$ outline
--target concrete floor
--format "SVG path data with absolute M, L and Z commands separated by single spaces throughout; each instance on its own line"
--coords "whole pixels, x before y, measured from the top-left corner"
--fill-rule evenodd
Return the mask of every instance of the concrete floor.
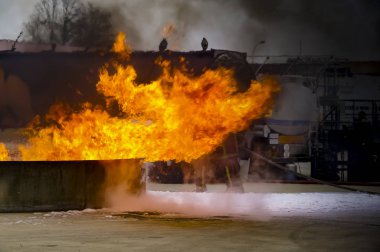
M 133 201 L 128 201 L 129 207 L 117 210 L 111 209 L 60 212 L 0 214 L 0 251 L 380 251 L 380 196 L 369 195 L 336 191 L 315 185 L 253 184 L 245 184 L 246 194 L 232 194 L 222 193 L 225 189 L 224 185 L 209 185 L 209 193 L 192 193 L 192 185 L 170 185 L 148 184 L 149 191 L 144 201 L 135 201 L 134 208 L 130 206 Z M 233 207 L 220 204 L 227 201 L 235 203 Z M 174 212 L 166 211 L 172 207 Z M 263 206 L 259 211 L 257 205 Z M 205 209 L 212 210 L 205 213 Z
M 245 192 L 262 193 L 297 193 L 320 192 L 347 192 L 346 190 L 326 185 L 318 184 L 302 184 L 280 183 L 268 183 L 260 182 L 262 183 L 253 182 L 251 183 L 243 183 L 243 185 Z M 147 183 L 147 190 L 158 191 L 185 192 L 193 192 L 195 188 L 194 184 L 169 184 Z M 368 191 L 373 192 L 380 193 L 380 184 L 377 186 L 347 185 L 347 187 L 355 189 Z M 207 184 L 207 192 L 225 192 L 226 188 L 225 184 Z

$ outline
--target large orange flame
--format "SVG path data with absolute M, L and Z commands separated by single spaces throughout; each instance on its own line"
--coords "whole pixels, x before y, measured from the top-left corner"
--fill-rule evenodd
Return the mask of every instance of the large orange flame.
M 19 147 L 24 160 L 97 160 L 143 158 L 147 161 L 167 160 L 190 161 L 214 150 L 230 132 L 235 132 L 243 130 L 247 127 L 251 120 L 265 115 L 270 111 L 272 95 L 279 90 L 275 79 L 267 77 L 260 82 L 252 81 L 250 88 L 245 92 L 238 92 L 232 70 L 221 68 L 214 70 L 206 70 L 201 76 L 192 76 L 182 70 L 172 69 L 168 61 L 161 61 L 163 72 L 160 78 L 150 83 L 136 84 L 136 72 L 132 66 L 119 64 L 115 66 L 115 71 L 110 72 L 104 67 L 100 72 L 100 79 L 97 85 L 97 90 L 110 100 L 117 101 L 123 116 L 113 117 L 101 107 L 86 104 L 80 112 L 62 116 L 56 119 L 53 125 L 34 132 L 34 136 L 29 139 L 29 145 Z

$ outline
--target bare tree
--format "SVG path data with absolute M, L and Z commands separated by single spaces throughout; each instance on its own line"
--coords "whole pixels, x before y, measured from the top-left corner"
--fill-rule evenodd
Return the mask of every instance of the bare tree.
M 81 9 L 81 14 L 80 16 L 73 26 L 73 44 L 81 45 L 87 47 L 87 48 L 91 47 L 108 46 L 112 45 L 116 32 L 113 27 L 111 20 L 111 14 L 109 11 L 100 9 L 92 4 L 88 3 L 87 5 L 83 5 Z
M 36 4 L 34 11 L 27 22 L 23 25 L 26 33 L 26 37 L 31 41 L 40 43 L 63 44 L 75 45 L 88 47 L 97 46 L 108 46 L 116 33 L 112 31 L 111 14 L 107 11 L 99 8 L 91 4 L 84 4 L 77 0 L 42 0 Z
M 61 38 L 62 44 L 65 44 L 69 42 L 72 37 L 72 28 L 76 21 L 80 18 L 81 14 L 80 11 L 81 5 L 78 1 L 74 0 L 61 0 L 62 6 L 62 13 L 60 23 L 61 21 Z
M 31 40 L 38 42 L 55 43 L 64 44 L 68 42 L 69 38 L 69 33 L 70 29 L 69 26 L 74 20 L 76 15 L 78 15 L 77 10 L 79 6 L 78 2 L 74 0 L 42 0 L 36 4 L 34 11 L 29 20 L 25 25 L 25 29 Z

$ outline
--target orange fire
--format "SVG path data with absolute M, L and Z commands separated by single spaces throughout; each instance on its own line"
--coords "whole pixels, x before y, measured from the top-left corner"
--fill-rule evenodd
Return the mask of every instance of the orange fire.
M 1 143 L 0 144 L 0 161 L 6 161 L 10 160 L 8 151 L 5 145 Z
M 161 32 L 161 35 L 165 38 L 167 38 L 173 35 L 176 31 L 175 25 L 171 23 L 167 23 L 169 24 L 166 24 L 163 28 Z
M 111 74 L 105 67 L 100 72 L 100 79 L 97 85 L 97 90 L 105 96 L 108 101 L 116 101 L 122 111 L 122 115 L 118 117 L 111 116 L 103 107 L 85 104 L 80 112 L 61 115 L 55 112 L 55 123 L 50 126 L 34 131 L 28 144 L 19 148 L 24 160 L 97 160 L 143 158 L 147 161 L 167 160 L 190 161 L 212 151 L 220 144 L 230 132 L 237 132 L 245 129 L 252 119 L 259 118 L 270 112 L 272 96 L 280 89 L 273 78 L 267 77 L 260 82 L 252 81 L 250 88 L 245 92 L 238 92 L 232 70 L 221 68 L 214 70 L 205 70 L 201 76 L 194 76 L 178 69 L 171 69 L 170 62 L 161 60 L 160 64 L 163 69 L 161 77 L 151 83 L 141 84 L 136 83 L 137 74 L 132 65 L 117 64 Z M 121 47 L 115 45 L 113 51 L 117 51 Z M 126 44 L 122 51 L 128 51 Z
M 124 33 L 120 32 L 119 32 L 112 48 L 112 52 L 118 53 L 120 55 L 125 59 L 123 60 L 128 60 L 129 56 L 131 52 L 131 48 L 126 44 L 126 37 Z

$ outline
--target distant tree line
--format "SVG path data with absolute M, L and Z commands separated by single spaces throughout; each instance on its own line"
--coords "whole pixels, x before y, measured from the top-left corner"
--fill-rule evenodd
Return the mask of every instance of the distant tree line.
M 112 23 L 111 15 L 110 11 L 101 8 L 90 3 L 83 3 L 78 0 L 42 0 L 34 6 L 34 11 L 24 25 L 24 30 L 27 40 L 39 43 L 46 43 L 66 45 L 82 46 L 87 48 L 96 47 L 106 47 L 111 45 L 114 39 L 116 32 Z

